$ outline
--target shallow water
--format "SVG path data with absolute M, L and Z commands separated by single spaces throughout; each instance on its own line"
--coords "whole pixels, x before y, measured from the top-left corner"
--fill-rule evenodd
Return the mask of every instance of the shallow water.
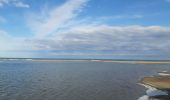
M 107 62 L 71 62 L 67 61 L 53 62 L 44 62 L 22 61 L 0 61 L 0 100 L 138 100 L 139 97 L 145 94 L 145 89 L 137 84 L 138 80 L 143 77 L 154 74 L 158 71 L 166 70 L 170 70 L 170 65 L 155 65 L 149 64 L 151 65 L 139 64 L 126 64 Z

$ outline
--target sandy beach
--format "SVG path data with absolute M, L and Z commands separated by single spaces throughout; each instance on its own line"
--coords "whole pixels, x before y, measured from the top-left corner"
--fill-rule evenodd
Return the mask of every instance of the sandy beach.
M 170 90 L 170 76 L 153 76 L 151 77 L 144 77 L 141 81 L 140 83 L 151 86 L 152 87 L 163 90 Z
M 170 61 L 123 61 L 119 60 L 121 61 L 117 60 L 89 60 L 91 59 L 87 60 L 89 59 L 85 60 L 80 60 L 82 59 L 78 60 L 73 60 L 75 59 L 71 60 L 73 59 L 65 60 L 49 59 L 51 60 L 45 59 L 32 59 L 32 61 L 36 61 L 49 62 L 67 62 L 65 61 L 69 62 L 67 61 L 72 62 L 103 62 L 118 63 L 123 63 L 138 64 L 170 64 Z

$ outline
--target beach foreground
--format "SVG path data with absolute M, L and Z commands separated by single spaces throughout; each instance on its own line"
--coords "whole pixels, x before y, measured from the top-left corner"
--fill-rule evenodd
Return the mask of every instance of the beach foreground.
M 150 76 L 151 77 L 146 77 L 142 78 L 139 84 L 140 84 L 146 87 L 147 88 L 149 89 L 146 92 L 147 95 L 140 98 L 139 100 L 170 100 L 170 72 L 164 71 L 163 72 L 159 72 L 158 75 Z

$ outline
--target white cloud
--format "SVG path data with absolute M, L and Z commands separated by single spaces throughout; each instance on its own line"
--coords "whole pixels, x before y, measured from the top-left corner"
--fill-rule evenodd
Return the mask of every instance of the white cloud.
M 133 14 L 131 15 L 120 15 L 108 16 L 104 16 L 99 18 L 102 19 L 108 19 L 106 20 L 117 19 L 115 20 L 120 19 L 140 19 L 144 17 L 145 16 L 137 14 Z
M 22 2 L 16 2 L 15 5 L 16 7 L 29 8 L 30 6 L 29 5 Z
M 6 31 L 0 30 L 0 50 L 7 50 L 11 48 L 11 45 L 8 44 L 11 42 L 8 42 L 12 39 L 11 38 L 7 33 Z
M 84 6 L 86 4 L 87 0 L 69 0 L 62 5 L 58 7 L 56 7 L 53 9 L 44 14 L 45 13 L 41 14 L 31 14 L 29 20 L 28 19 L 29 25 L 34 32 L 35 34 L 36 32 L 36 37 L 43 37 L 47 36 L 52 33 L 59 29 L 61 27 L 72 19 L 77 16 L 77 15 L 81 10 Z M 43 10 L 42 12 L 44 12 Z
M 0 7 L 2 7 L 8 5 L 17 7 L 26 8 L 27 8 L 31 7 L 27 4 L 22 2 L 22 0 L 0 0 Z
M 0 0 L 0 7 L 5 6 L 3 5 L 8 3 L 8 0 Z
M 0 7 L 4 6 L 2 5 L 4 4 L 0 3 Z
M 6 36 L 4 37 L 9 37 L 9 36 L 6 31 L 0 30 L 0 34 L 2 37 Z
M 0 30 L 0 51 L 18 51 L 22 50 L 20 51 L 25 50 L 33 50 L 32 46 L 34 46 L 25 40 L 27 39 L 25 38 L 20 38 L 14 37 L 8 34 L 6 31 Z

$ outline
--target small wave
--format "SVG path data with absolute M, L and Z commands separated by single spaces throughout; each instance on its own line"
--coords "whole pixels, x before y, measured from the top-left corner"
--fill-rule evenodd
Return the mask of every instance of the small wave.
M 149 100 L 149 97 L 146 95 L 143 96 L 138 99 L 139 100 Z
M 147 95 L 151 97 L 155 96 L 159 96 L 168 95 L 168 93 L 169 92 L 165 91 L 158 90 L 154 88 L 151 88 L 147 90 L 146 93 Z
M 163 76 L 170 76 L 170 72 L 166 71 L 161 71 L 163 72 L 158 72 L 158 75 Z
M 146 95 L 145 95 L 139 98 L 138 100 L 150 100 L 150 98 L 155 98 L 151 100 L 167 100 L 167 99 L 159 99 L 159 97 L 168 96 L 169 97 L 168 92 L 166 91 L 159 90 L 154 88 L 150 88 L 146 91 Z M 169 99 L 168 100 L 169 100 Z

